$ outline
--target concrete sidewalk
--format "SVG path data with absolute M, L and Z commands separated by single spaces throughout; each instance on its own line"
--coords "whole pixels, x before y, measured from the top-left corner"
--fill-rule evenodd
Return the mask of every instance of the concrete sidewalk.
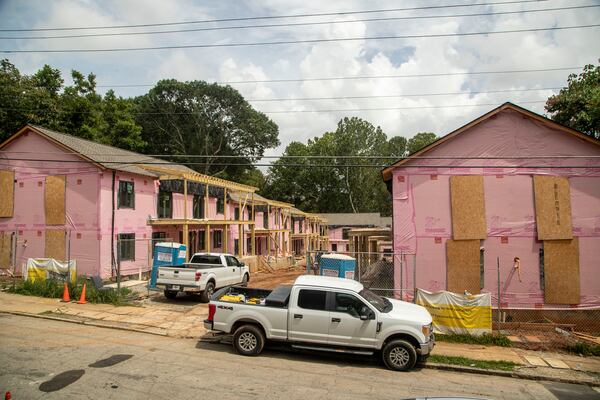
M 0 292 L 0 312 L 20 314 L 63 320 L 85 324 L 173 337 L 199 339 L 207 333 L 203 326 L 203 320 L 207 317 L 208 309 L 207 305 L 199 302 L 199 298 L 189 297 L 182 297 L 175 300 L 167 300 L 161 295 L 152 296 L 135 306 L 116 306 L 104 304 L 91 304 L 63 303 L 56 299 L 51 299 L 18 295 Z M 432 354 L 448 356 L 459 356 L 479 360 L 509 361 L 522 365 L 518 369 L 520 374 L 530 375 L 539 379 L 549 378 L 571 380 L 580 380 L 586 383 L 600 383 L 600 357 L 581 357 L 574 355 L 527 350 L 516 348 L 438 342 Z

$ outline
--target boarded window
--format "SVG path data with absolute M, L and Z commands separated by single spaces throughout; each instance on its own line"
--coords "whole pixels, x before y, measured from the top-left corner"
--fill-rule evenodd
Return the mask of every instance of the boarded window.
M 576 237 L 571 240 L 556 240 L 544 241 L 544 286 L 545 302 L 548 304 L 578 304 L 580 301 L 580 284 L 579 257 L 578 238 Z
M 65 214 L 65 199 L 66 177 L 63 175 L 59 176 L 47 176 L 45 179 L 45 219 L 47 225 L 64 225 L 66 221 Z
M 0 217 L 12 217 L 14 210 L 14 178 L 15 176 L 14 171 L 8 170 L 0 170 Z
M 573 239 L 572 230 L 569 180 L 565 177 L 545 176 L 535 175 L 533 178 L 535 198 L 535 207 L 538 239 L 539 240 Z
M 11 267 L 12 249 L 12 236 L 11 232 L 0 232 L 0 268 L 7 268 Z
M 480 293 L 480 240 L 463 240 L 459 241 L 453 240 L 447 240 L 447 290 L 453 292 L 462 293 L 466 290 L 474 295 Z
M 45 235 L 45 258 L 52 258 L 61 261 L 65 261 L 67 257 L 66 256 L 66 241 L 65 230 L 61 229 L 55 229 L 51 230 L 46 230 Z
M 451 201 L 452 227 L 453 231 L 453 239 L 458 240 L 485 239 L 487 235 L 487 230 L 485 214 L 483 178 L 482 176 L 471 175 L 473 176 L 450 176 Z

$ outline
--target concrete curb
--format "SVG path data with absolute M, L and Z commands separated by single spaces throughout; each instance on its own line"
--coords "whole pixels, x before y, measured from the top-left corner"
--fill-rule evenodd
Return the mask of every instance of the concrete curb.
M 106 323 L 100 323 L 91 321 L 79 320 L 64 318 L 48 315 L 38 314 L 34 314 L 22 312 L 8 311 L 0 311 L 1 313 L 20 316 L 29 317 L 52 320 L 56 321 L 73 323 L 77 324 L 97 327 L 120 330 L 125 331 L 133 331 L 133 332 L 149 334 L 166 337 L 168 337 L 167 333 L 154 332 L 136 328 L 131 327 L 127 327 Z
M 572 384 L 581 384 L 591 386 L 600 387 L 600 382 L 589 380 L 581 380 L 548 376 L 523 374 L 517 371 L 507 371 L 488 369 L 482 369 L 470 367 L 446 364 L 427 362 L 420 367 L 440 370 L 485 375 L 491 375 L 512 378 L 524 379 L 536 381 L 548 381 Z M 6 314 L 44 319 L 78 324 L 104 328 L 148 334 L 165 337 L 171 337 L 166 333 L 153 332 L 135 328 L 89 321 L 81 321 L 48 315 L 11 311 L 0 311 L 0 314 Z M 217 342 L 217 340 L 211 342 Z
M 539 381 L 548 381 L 572 384 L 581 384 L 591 386 L 600 387 L 600 382 L 591 380 L 582 380 L 547 376 L 541 375 L 534 375 L 524 374 L 517 371 L 508 371 L 489 369 L 484 369 L 462 366 L 446 364 L 426 362 L 422 367 L 440 370 L 470 373 L 484 375 L 491 375 L 505 377 Z

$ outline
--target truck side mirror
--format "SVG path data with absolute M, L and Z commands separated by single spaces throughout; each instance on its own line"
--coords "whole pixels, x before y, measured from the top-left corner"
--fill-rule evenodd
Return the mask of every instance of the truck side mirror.
M 375 316 L 371 309 L 370 310 L 367 306 L 363 306 L 360 311 L 359 316 L 360 320 L 364 321 L 372 319 L 375 319 Z

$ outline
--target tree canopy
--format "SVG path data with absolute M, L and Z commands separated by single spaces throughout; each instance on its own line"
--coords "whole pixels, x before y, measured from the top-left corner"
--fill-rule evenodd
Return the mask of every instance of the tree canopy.
M 253 169 L 252 165 L 262 157 L 266 149 L 278 146 L 278 126 L 264 114 L 253 109 L 240 93 L 231 87 L 207 83 L 203 81 L 179 82 L 175 80 L 162 80 L 146 94 L 136 99 L 137 109 L 137 122 L 142 128 L 142 136 L 148 144 L 147 151 L 153 154 L 180 155 L 191 155 L 203 157 L 178 157 L 173 161 L 194 163 L 189 165 L 201 173 L 215 175 L 229 179 L 235 179 L 249 169 Z M 232 158 L 220 159 L 215 156 L 231 156 Z
M 392 158 L 406 156 L 409 141 L 402 137 L 393 137 L 389 140 L 380 127 L 376 127 L 367 121 L 354 117 L 340 119 L 336 130 L 311 139 L 305 144 L 298 142 L 291 142 L 285 150 L 282 158 L 274 162 L 268 173 L 264 194 L 273 198 L 292 203 L 304 210 L 315 212 L 381 212 L 388 215 L 391 211 L 391 203 L 387 189 L 380 175 L 381 166 L 390 164 Z M 427 145 L 426 140 L 435 140 L 435 134 L 420 135 L 412 144 Z
M 574 74 L 569 75 L 567 87 L 561 89 L 559 93 L 548 98 L 545 108 L 551 118 L 557 122 L 582 132 L 597 139 L 600 139 L 600 66 L 586 65 L 580 75 Z

